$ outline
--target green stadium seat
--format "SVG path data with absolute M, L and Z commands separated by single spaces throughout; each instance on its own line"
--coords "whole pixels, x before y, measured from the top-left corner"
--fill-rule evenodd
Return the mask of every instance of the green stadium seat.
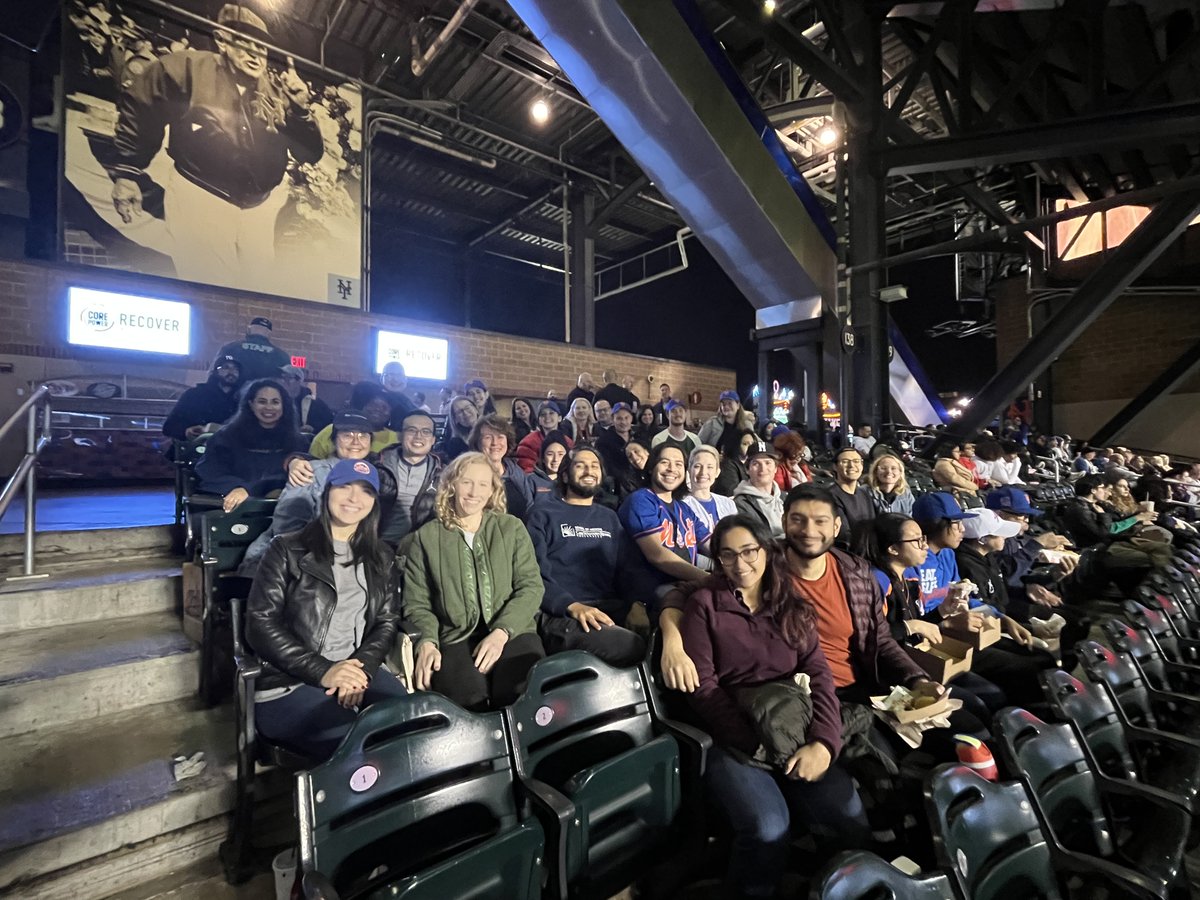
M 1184 851 L 1191 816 L 1177 805 L 1127 782 L 1114 780 L 1093 770 L 1083 746 L 1067 723 L 1045 723 L 1026 710 L 1013 708 L 998 713 L 994 723 L 1002 755 L 1009 768 L 1019 776 L 1033 798 L 1033 805 L 1047 837 L 1055 867 L 1075 883 L 1083 882 L 1082 896 L 1111 896 L 1115 886 L 1119 896 L 1169 898 L 1182 889 L 1187 897 Z
M 1100 685 L 1083 683 L 1063 670 L 1053 669 L 1040 673 L 1043 691 L 1055 715 L 1061 720 L 1071 723 L 1084 743 L 1097 770 L 1111 778 L 1133 782 L 1150 787 L 1195 815 L 1200 809 L 1200 742 L 1130 725 L 1124 722 L 1110 697 Z
M 1050 848 L 1023 786 L 1018 782 L 995 783 L 985 780 L 964 765 L 948 764 L 935 769 L 925 784 L 925 802 L 933 829 L 934 845 L 939 865 L 952 873 L 962 894 L 974 900 L 1061 900 L 1063 895 L 1051 866 Z
M 246 597 L 251 581 L 235 574 L 250 544 L 270 526 L 275 507 L 275 500 L 248 499 L 231 512 L 216 511 L 203 513 L 200 520 L 200 543 L 199 564 L 201 568 L 203 605 L 199 696 L 207 706 L 215 705 L 226 692 L 232 666 L 223 666 L 222 662 L 229 656 L 220 637 L 232 629 L 229 602 L 231 596 Z
M 685 843 L 686 823 L 680 821 L 682 804 L 681 751 L 676 738 L 654 716 L 642 670 L 616 669 L 579 650 L 543 658 L 531 669 L 527 689 L 508 710 L 520 780 L 546 827 L 550 876 L 548 896 L 560 898 L 609 897 L 641 877 L 649 867 Z
M 810 895 L 811 900 L 955 900 L 961 896 L 948 876 L 941 872 L 915 876 L 904 873 L 874 853 L 859 850 L 846 852 L 835 857 L 824 870 L 815 877 Z
M 1077 645 L 1077 656 L 1089 681 L 1105 686 L 1123 716 L 1127 721 L 1145 728 L 1165 731 L 1190 737 L 1200 737 L 1200 699 L 1187 695 L 1156 690 L 1148 682 L 1134 659 L 1128 654 L 1115 652 L 1094 641 L 1084 641 Z
M 1200 666 L 1189 663 L 1176 662 L 1164 653 L 1152 630 L 1152 624 L 1169 629 L 1160 615 L 1139 605 L 1134 601 L 1125 601 L 1122 605 L 1122 610 L 1129 622 L 1112 619 L 1104 624 L 1103 629 L 1114 649 L 1131 654 L 1151 683 L 1186 693 L 1195 693 L 1200 683 Z M 1178 642 L 1171 636 L 1170 643 L 1178 651 Z
M 362 712 L 331 760 L 296 776 L 296 800 L 300 831 L 300 871 L 306 900 L 452 900 L 535 900 L 541 896 L 544 832 L 536 819 L 518 816 L 510 743 L 503 713 L 470 714 L 440 695 L 424 692 L 376 704 Z

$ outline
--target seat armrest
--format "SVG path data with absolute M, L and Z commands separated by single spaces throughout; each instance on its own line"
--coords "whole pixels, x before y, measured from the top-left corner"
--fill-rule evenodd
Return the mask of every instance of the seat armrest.
M 1161 889 L 1155 886 L 1156 879 L 1152 879 L 1141 873 L 1103 858 L 1066 850 L 1060 847 L 1054 855 L 1054 867 L 1092 879 L 1100 878 L 1110 882 L 1115 882 L 1123 888 L 1129 889 L 1134 896 L 1146 898 L 1162 898 Z
M 1174 809 L 1186 808 L 1188 805 L 1186 801 L 1175 793 L 1145 783 L 1113 778 L 1096 770 L 1097 783 L 1102 793 L 1136 801 L 1141 801 L 1164 808 L 1170 807 Z
M 304 900 L 340 900 L 340 896 L 327 876 L 319 872 L 314 871 L 306 873 L 302 876 L 302 892 Z
M 713 739 L 709 734 L 693 726 L 671 719 L 660 719 L 659 722 L 664 729 L 675 738 L 684 750 L 692 769 L 691 775 L 698 779 L 703 777 L 706 771 L 708 753 L 713 745 Z
M 523 796 L 535 809 L 546 833 L 546 858 L 551 896 L 564 900 L 568 896 L 567 843 L 569 831 L 576 817 L 576 809 L 573 803 L 564 795 L 538 779 L 523 776 L 518 780 Z
M 1190 737 L 1171 732 L 1148 728 L 1124 722 L 1124 727 L 1127 737 L 1135 741 L 1150 743 L 1164 743 L 1172 745 L 1173 749 L 1183 751 L 1191 751 L 1195 753 L 1200 753 L 1200 739 Z

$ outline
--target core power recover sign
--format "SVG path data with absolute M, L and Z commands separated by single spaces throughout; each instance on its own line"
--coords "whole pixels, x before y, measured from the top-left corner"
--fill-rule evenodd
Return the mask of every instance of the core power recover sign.
M 70 287 L 68 291 L 69 344 L 151 353 L 187 356 L 190 350 L 190 305 L 182 302 L 148 298 L 80 287 Z

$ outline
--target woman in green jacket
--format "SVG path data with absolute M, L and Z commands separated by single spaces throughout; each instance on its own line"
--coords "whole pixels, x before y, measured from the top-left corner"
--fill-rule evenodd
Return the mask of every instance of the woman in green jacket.
M 435 501 L 437 518 L 416 531 L 405 565 L 403 596 L 405 616 L 420 632 L 415 661 L 415 688 L 438 691 L 469 710 L 495 709 L 511 703 L 522 692 L 530 668 L 545 654 L 533 619 L 542 602 L 543 583 L 532 543 L 521 521 L 506 513 L 505 485 L 482 453 L 468 452 L 454 459 L 443 471 Z

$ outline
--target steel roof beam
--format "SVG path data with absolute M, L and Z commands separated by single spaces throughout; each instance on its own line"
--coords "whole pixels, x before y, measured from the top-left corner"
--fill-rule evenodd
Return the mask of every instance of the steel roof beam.
M 1169 395 L 1200 368 L 1200 340 L 1189 347 L 1142 391 L 1096 431 L 1091 440 L 1092 444 L 1100 446 L 1115 440 L 1140 416 Z
M 953 424 L 953 435 L 947 435 L 946 440 L 968 436 L 985 426 L 1033 381 L 1045 371 L 1158 257 L 1188 226 L 1200 210 L 1200 189 L 1194 188 L 1162 201 L 1054 315 L 983 388 L 977 395 L 963 417 Z
M 1200 132 L 1200 103 L 1193 102 L 1140 110 L 1128 110 L 1116 114 L 1084 117 L 1071 120 L 972 135 L 928 140 L 918 144 L 891 148 L 883 152 L 883 163 L 890 174 L 915 174 L 970 167 L 976 168 L 1083 154 L 1101 149 L 1136 147 L 1164 140 L 1190 139 Z

